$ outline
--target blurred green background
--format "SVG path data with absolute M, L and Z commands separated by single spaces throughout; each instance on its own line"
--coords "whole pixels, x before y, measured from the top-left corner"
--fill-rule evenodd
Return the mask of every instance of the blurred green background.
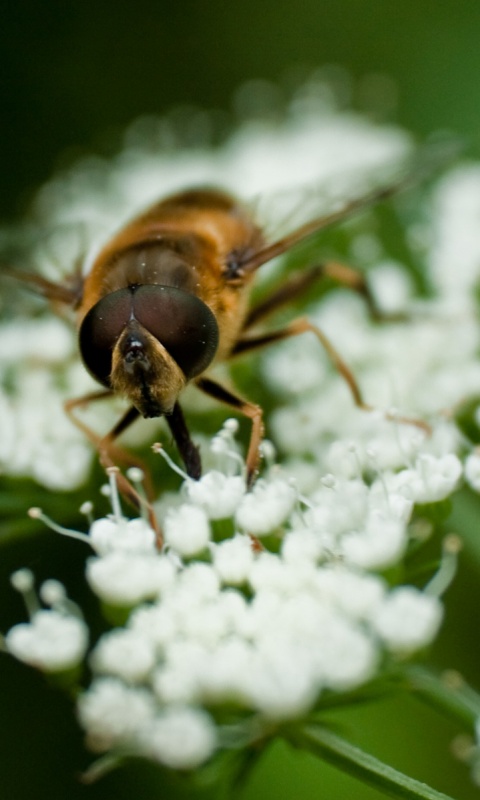
M 399 99 L 395 109 L 386 101 L 385 114 L 422 136 L 443 128 L 466 136 L 469 152 L 480 156 L 480 2 L 473 0 L 403 0 L 399 3 L 371 0 L 228 1 L 102 0 L 19 0 L 3 5 L 0 28 L 2 62 L 0 146 L 1 168 L 0 218 L 17 218 L 27 206 L 31 191 L 58 167 L 89 151 L 107 153 L 114 148 L 124 126 L 139 114 L 164 112 L 179 104 L 195 104 L 206 108 L 230 109 L 235 90 L 245 81 L 257 78 L 277 79 L 331 63 L 345 66 L 356 80 L 373 73 L 391 77 Z M 171 798 L 173 787 L 158 785 L 158 773 L 130 766 L 94 787 L 82 787 L 73 776 L 88 763 L 68 705 L 37 676 L 2 655 L 0 721 L 0 793 L 5 800 L 83 798 Z M 479 796 L 469 782 L 466 768 L 453 762 L 448 755 L 449 740 L 459 730 L 412 702 L 359 710 L 345 718 L 346 731 L 381 757 L 461 800 Z M 245 789 L 244 800 L 303 798 L 376 800 L 381 795 L 304 756 L 276 747 L 263 760 Z M 468 521 L 472 539 L 459 578 L 449 597 L 451 603 L 444 631 L 433 657 L 439 666 L 456 666 L 480 686 L 478 663 L 478 620 L 472 611 L 472 598 L 479 599 L 479 549 L 474 540 L 480 508 L 475 498 L 468 497 Z M 0 572 L 2 588 L 12 568 L 28 563 L 41 577 L 62 576 L 74 597 L 79 595 L 79 545 L 46 534 L 4 549 Z M 1 630 L 24 616 L 20 604 L 11 596 L 0 612 Z M 464 509 L 453 519 L 458 529 L 466 525 Z M 202 796 L 214 796 L 208 787 Z
M 479 146 L 480 4 L 474 0 L 403 0 L 397 3 L 378 0 L 301 0 L 295 3 L 279 0 L 228 2 L 223 1 L 109 0 L 19 0 L 3 4 L 0 31 L 2 62 L 0 148 L 2 166 L 0 204 L 0 216 L 16 214 L 25 200 L 27 190 L 45 179 L 55 166 L 78 152 L 105 149 L 129 120 L 146 112 L 161 112 L 177 104 L 191 103 L 222 109 L 229 108 L 236 87 L 251 78 L 277 78 L 297 67 L 312 68 L 328 62 L 346 66 L 355 78 L 370 73 L 386 74 L 395 80 L 399 96 L 398 121 L 422 135 L 445 127 L 470 136 L 477 151 Z

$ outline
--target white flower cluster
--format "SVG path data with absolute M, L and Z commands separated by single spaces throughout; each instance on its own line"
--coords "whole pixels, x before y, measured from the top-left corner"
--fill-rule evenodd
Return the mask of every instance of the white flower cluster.
M 75 605 L 67 600 L 63 586 L 56 581 L 46 581 L 41 588 L 41 597 L 49 609 L 40 609 L 33 587 L 33 575 L 28 569 L 16 571 L 12 577 L 12 585 L 24 595 L 30 616 L 30 622 L 16 625 L 8 633 L 5 639 L 6 649 L 18 659 L 47 673 L 55 673 L 64 672 L 76 667 L 83 658 L 88 646 L 88 628 Z
M 387 570 L 401 564 L 413 536 L 411 525 L 415 507 L 438 503 L 453 493 L 464 476 L 473 489 L 480 491 L 480 455 L 469 451 L 452 419 L 457 403 L 480 391 L 480 330 L 470 295 L 479 260 L 477 219 L 480 206 L 480 181 L 475 167 L 452 173 L 438 188 L 425 229 L 414 233 L 423 240 L 431 287 L 429 298 L 416 299 L 402 266 L 389 263 L 376 243 L 377 267 L 371 271 L 373 288 L 385 309 L 405 312 L 406 320 L 374 326 L 360 299 L 339 291 L 313 310 L 310 317 L 324 330 L 355 373 L 366 401 L 377 409 L 367 413 L 356 408 L 344 382 L 329 363 L 312 335 L 294 338 L 262 358 L 262 375 L 279 397 L 279 406 L 266 423 L 284 457 L 281 468 L 271 463 L 249 492 L 233 441 L 234 426 L 227 424 L 211 446 L 219 465 L 196 482 L 185 478 L 181 494 L 158 505 L 166 547 L 159 553 L 154 532 L 143 519 L 125 520 L 118 511 L 92 524 L 88 540 L 95 553 L 87 563 L 87 582 L 104 604 L 124 610 L 127 622 L 102 636 L 88 657 L 94 678 L 78 700 L 78 715 L 93 750 L 135 752 L 176 769 L 191 769 L 203 763 L 233 735 L 217 721 L 222 704 L 238 709 L 238 742 L 247 741 L 253 729 L 303 715 L 320 703 L 324 694 L 348 691 L 377 676 L 388 660 L 407 657 L 432 643 L 442 619 L 440 580 L 422 589 L 409 585 L 389 585 Z M 38 209 L 60 224 L 79 218 L 91 223 L 92 237 L 105 237 L 112 227 L 164 192 L 202 181 L 217 182 L 246 195 L 312 179 L 346 182 L 353 164 L 359 175 L 397 159 L 409 149 L 408 137 L 395 129 L 377 128 L 357 116 L 322 110 L 294 118 L 283 128 L 245 128 L 220 152 L 146 156 L 134 142 L 110 167 L 94 162 L 48 185 L 39 196 Z M 51 426 L 52 408 L 44 401 L 33 406 L 23 442 L 22 465 L 13 460 L 12 472 L 25 471 L 54 486 L 54 468 L 63 472 L 58 481 L 75 483 L 88 467 L 75 434 L 65 438 L 59 413 Z M 57 620 L 54 609 L 34 612 L 30 625 L 14 627 L 5 640 L 13 655 L 47 670 L 66 666 L 61 658 L 50 666 L 44 651 L 55 653 L 67 619 Z M 0 416 L 13 431 L 21 428 L 23 398 L 29 394 L 17 383 L 12 398 L 2 397 L 9 413 Z M 445 252 L 458 279 L 454 303 L 444 273 Z M 23 345 L 22 363 L 36 362 L 36 340 Z M 9 439 L 0 437 L 0 461 L 10 463 Z M 69 343 L 57 366 L 62 376 L 68 375 Z M 87 640 L 78 638 L 73 662 L 81 661 Z M 55 387 L 56 404 L 71 384 Z M 463 214 L 459 215 L 455 199 L 460 197 Z
M 103 635 L 88 656 L 94 679 L 78 700 L 78 714 L 91 748 L 100 751 L 121 749 L 153 758 L 172 768 L 192 769 L 210 757 L 223 741 L 222 725 L 215 725 L 216 711 L 224 703 L 239 710 L 239 740 L 244 740 L 254 719 L 269 724 L 305 715 L 325 693 L 352 690 L 375 676 L 386 658 L 405 657 L 432 642 L 443 616 L 438 594 L 406 585 L 391 588 L 378 571 L 400 561 L 409 541 L 408 525 L 415 502 L 438 501 L 455 490 L 462 469 L 454 455 L 441 458 L 426 455 L 413 467 L 366 482 L 358 475 L 352 479 L 327 475 L 307 501 L 278 467 L 272 466 L 248 494 L 242 475 L 209 471 L 199 483 L 186 478 L 180 502 L 168 510 L 164 519 L 165 547 L 157 550 L 155 533 L 143 519 L 127 520 L 117 513 L 94 522 L 86 538 L 96 553 L 87 561 L 87 581 L 104 604 L 128 611 L 127 623 Z M 37 612 L 29 625 L 15 626 L 6 637 L 7 647 L 18 657 L 44 669 L 54 669 L 36 655 L 38 648 L 58 654 L 57 638 L 64 635 L 65 620 L 58 621 L 54 611 Z M 233 426 L 228 422 L 211 447 L 218 453 L 220 438 L 223 458 L 231 441 L 233 463 L 239 459 L 233 448 Z M 49 616 L 53 637 L 39 623 Z M 218 506 L 211 503 L 212 485 L 218 488 Z M 224 529 L 236 531 L 223 539 Z
M 75 355 L 75 344 L 72 332 L 65 322 L 52 316 L 33 320 L 16 320 L 0 325 L 0 473 L 28 476 L 50 489 L 70 489 L 83 482 L 91 464 L 91 449 L 85 439 L 63 413 L 62 402 L 66 397 L 80 395 L 86 392 L 90 382 Z

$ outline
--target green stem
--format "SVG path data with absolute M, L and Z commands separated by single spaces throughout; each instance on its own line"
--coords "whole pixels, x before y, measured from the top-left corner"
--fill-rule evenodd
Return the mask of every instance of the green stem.
M 325 728 L 306 725 L 301 729 L 297 729 L 290 739 L 291 743 L 297 747 L 308 750 L 335 766 L 390 796 L 404 800 L 453 800 L 452 798 L 400 772 L 346 741 L 341 737 Z
M 460 723 L 472 728 L 480 717 L 480 695 L 467 684 L 458 673 L 447 673 L 439 676 L 423 667 L 414 665 L 405 669 L 405 675 L 409 686 L 419 698 Z

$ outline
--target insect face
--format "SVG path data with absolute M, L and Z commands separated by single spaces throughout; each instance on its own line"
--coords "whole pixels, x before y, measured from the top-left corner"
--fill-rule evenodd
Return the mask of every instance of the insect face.
M 213 313 L 203 301 L 193 294 L 171 286 L 134 284 L 106 295 L 93 306 L 82 321 L 79 334 L 80 350 L 84 363 L 95 378 L 116 393 L 125 395 L 144 417 L 153 417 L 171 413 L 180 392 L 189 380 L 204 371 L 214 358 L 218 344 L 218 326 Z

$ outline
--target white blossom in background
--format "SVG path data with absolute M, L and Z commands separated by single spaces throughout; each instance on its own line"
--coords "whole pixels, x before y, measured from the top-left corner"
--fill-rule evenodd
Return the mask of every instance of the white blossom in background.
M 41 596 L 50 609 L 42 609 L 39 605 L 34 589 L 33 575 L 27 570 L 18 570 L 12 577 L 12 584 L 24 597 L 31 620 L 27 623 L 20 623 L 11 628 L 5 638 L 5 648 L 18 659 L 47 673 L 61 673 L 77 667 L 83 660 L 88 646 L 89 634 L 88 628 L 75 605 L 67 600 L 64 587 L 56 581 L 45 582 L 41 588 Z
M 403 574 L 403 560 L 412 542 L 416 509 L 446 500 L 465 479 L 475 491 L 480 491 L 480 456 L 469 450 L 453 419 L 457 404 L 480 391 L 480 329 L 470 295 L 480 258 L 477 218 L 480 201 L 478 166 L 466 166 L 447 175 L 435 189 L 421 233 L 432 294 L 418 299 L 401 264 L 392 263 L 372 232 L 353 234 L 352 252 L 373 255 L 372 287 L 384 309 L 405 312 L 406 319 L 375 326 L 361 300 L 343 291 L 331 294 L 308 314 L 325 332 L 353 370 L 371 411 L 357 410 L 346 385 L 311 334 L 287 341 L 261 356 L 261 377 L 275 394 L 278 404 L 265 425 L 282 455 L 277 464 L 267 446 L 261 476 L 249 492 L 245 484 L 245 466 L 235 442 L 235 424 L 228 422 L 212 442 L 208 469 L 198 483 L 185 476 L 179 493 L 161 498 L 157 507 L 166 546 L 159 552 L 155 533 L 144 519 L 124 520 L 114 495 L 112 516 L 91 523 L 86 579 L 102 603 L 122 613 L 127 621 L 104 634 L 86 657 L 93 676 L 78 698 L 78 717 L 93 751 L 141 754 L 173 769 L 195 769 L 238 735 L 239 747 L 254 731 L 303 716 L 321 704 L 325 692 L 341 695 L 381 675 L 385 665 L 412 655 L 431 644 L 442 621 L 441 591 L 388 582 L 386 575 Z M 301 115 L 292 113 L 283 126 L 245 125 L 223 148 L 152 154 L 143 147 L 136 127 L 127 136 L 125 150 L 110 164 L 94 158 L 46 185 L 37 198 L 37 215 L 53 226 L 83 221 L 91 237 L 92 251 L 120 224 L 162 194 L 197 183 L 218 183 L 247 198 L 293 187 L 298 206 L 301 184 L 326 185 L 324 198 L 314 192 L 314 209 L 334 193 L 359 194 L 378 169 L 397 163 L 411 149 L 409 136 L 395 128 L 376 126 L 357 115 L 297 99 Z M 89 474 L 89 448 L 61 414 L 61 401 L 88 383 L 73 361 L 73 337 L 63 322 L 43 323 L 38 335 L 21 335 L 13 323 L 0 328 L 0 373 L 5 379 L 1 403 L 0 465 L 13 474 L 29 474 L 49 487 L 72 488 Z M 59 665 L 62 657 L 51 641 L 74 642 L 72 664 L 83 660 L 87 645 L 86 634 L 75 637 L 66 626 L 86 631 L 78 617 L 53 607 L 33 611 L 30 622 L 15 627 L 5 636 L 6 647 L 13 655 L 44 670 L 52 669 L 44 652 L 54 650 Z M 239 712 L 234 734 L 217 721 L 223 703 Z M 295 204 L 280 191 L 278 204 L 289 229 Z M 445 272 L 452 264 L 460 276 L 453 300 Z M 47 253 L 38 250 L 38 261 L 49 272 Z

